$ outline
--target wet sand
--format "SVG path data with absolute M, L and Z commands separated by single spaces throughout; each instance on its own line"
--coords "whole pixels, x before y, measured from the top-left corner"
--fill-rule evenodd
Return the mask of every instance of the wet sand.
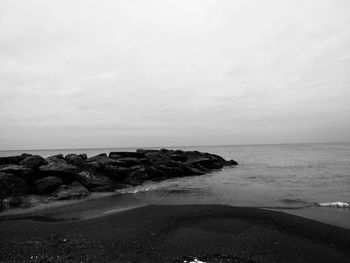
M 3 217 L 0 222 L 0 262 L 185 262 L 189 262 L 195 258 L 207 262 L 350 262 L 350 230 L 329 225 L 299 217 L 278 212 L 252 208 L 232 207 L 217 205 L 187 205 L 165 206 L 153 205 L 121 212 L 107 213 L 103 216 L 84 220 L 66 221 L 61 221 L 54 217 L 46 216 L 35 217 L 33 214 L 26 218 L 20 215 L 9 218 Z M 55 213 L 65 213 L 60 207 Z

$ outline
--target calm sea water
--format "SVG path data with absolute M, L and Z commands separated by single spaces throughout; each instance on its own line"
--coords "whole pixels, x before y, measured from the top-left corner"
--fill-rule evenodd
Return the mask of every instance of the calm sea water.
M 234 206 L 260 207 L 277 210 L 302 216 L 335 225 L 350 228 L 350 208 L 319 207 L 315 203 L 336 202 L 350 203 L 350 143 L 326 143 L 324 144 L 296 144 L 274 145 L 223 146 L 193 147 L 179 147 L 175 149 L 196 150 L 218 154 L 228 159 L 236 159 L 240 164 L 236 167 L 229 167 L 201 176 L 171 179 L 160 182 L 148 182 L 143 185 L 121 191 L 118 194 L 133 195 L 133 199 L 146 204 L 224 204 Z M 123 149 L 45 150 L 26 152 L 39 154 L 43 156 L 48 156 L 59 153 L 86 153 L 90 156 L 103 152 L 108 152 L 114 150 L 136 150 L 133 148 Z M 20 153 L 24 151 L 1 151 L 0 155 L 4 156 Z M 115 197 L 108 200 L 114 202 Z

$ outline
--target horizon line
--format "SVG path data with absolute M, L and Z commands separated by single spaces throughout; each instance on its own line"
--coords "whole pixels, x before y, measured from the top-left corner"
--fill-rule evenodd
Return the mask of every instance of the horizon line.
M 138 146 L 116 147 L 91 147 L 83 148 L 85 147 L 79 148 L 81 147 L 73 148 L 56 148 L 36 149 L 0 149 L 0 151 L 41 151 L 68 150 L 85 150 L 112 149 L 133 149 L 156 148 L 163 148 L 188 147 L 186 148 L 195 147 L 214 147 L 237 146 L 257 146 L 280 145 L 284 145 L 307 144 L 321 144 L 350 143 L 350 141 L 330 141 L 326 142 L 305 142 L 283 143 L 264 143 L 242 144 L 223 144 L 201 145 L 176 145 L 170 146 L 172 145 L 154 146 Z

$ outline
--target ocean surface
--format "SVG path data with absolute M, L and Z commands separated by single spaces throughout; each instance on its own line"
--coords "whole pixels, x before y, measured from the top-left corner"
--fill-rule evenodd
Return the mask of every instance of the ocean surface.
M 216 146 L 175 147 L 166 147 L 170 149 L 195 150 L 217 154 L 227 159 L 234 159 L 240 164 L 235 167 L 227 167 L 222 170 L 199 176 L 172 179 L 159 182 L 148 182 L 140 186 L 121 190 L 111 197 L 104 197 L 105 208 L 97 213 L 107 213 L 127 208 L 127 200 L 138 205 L 144 204 L 221 204 L 233 206 L 241 206 L 271 209 L 297 215 L 350 229 L 350 209 L 348 205 L 350 201 L 350 143 L 322 143 L 318 144 L 296 144 L 262 145 Z M 115 148 L 111 149 L 87 149 L 16 151 L 0 151 L 0 156 L 14 155 L 24 152 L 38 154 L 45 157 L 60 153 L 86 153 L 91 156 L 104 152 L 123 150 L 133 151 L 137 148 Z M 86 209 L 92 210 L 93 202 Z M 101 200 L 96 202 L 101 206 Z

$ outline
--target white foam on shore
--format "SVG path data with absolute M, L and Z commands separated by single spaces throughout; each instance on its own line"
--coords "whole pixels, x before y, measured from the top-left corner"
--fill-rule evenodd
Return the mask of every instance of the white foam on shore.
M 127 188 L 116 190 L 115 192 L 123 194 L 129 193 L 134 194 L 139 192 L 143 192 L 155 190 L 161 188 L 159 185 L 142 185 L 144 186 L 140 186 L 131 188 Z
M 350 208 L 350 204 L 346 202 L 326 202 L 324 203 L 317 203 L 318 206 L 322 207 L 326 207 L 343 208 Z

